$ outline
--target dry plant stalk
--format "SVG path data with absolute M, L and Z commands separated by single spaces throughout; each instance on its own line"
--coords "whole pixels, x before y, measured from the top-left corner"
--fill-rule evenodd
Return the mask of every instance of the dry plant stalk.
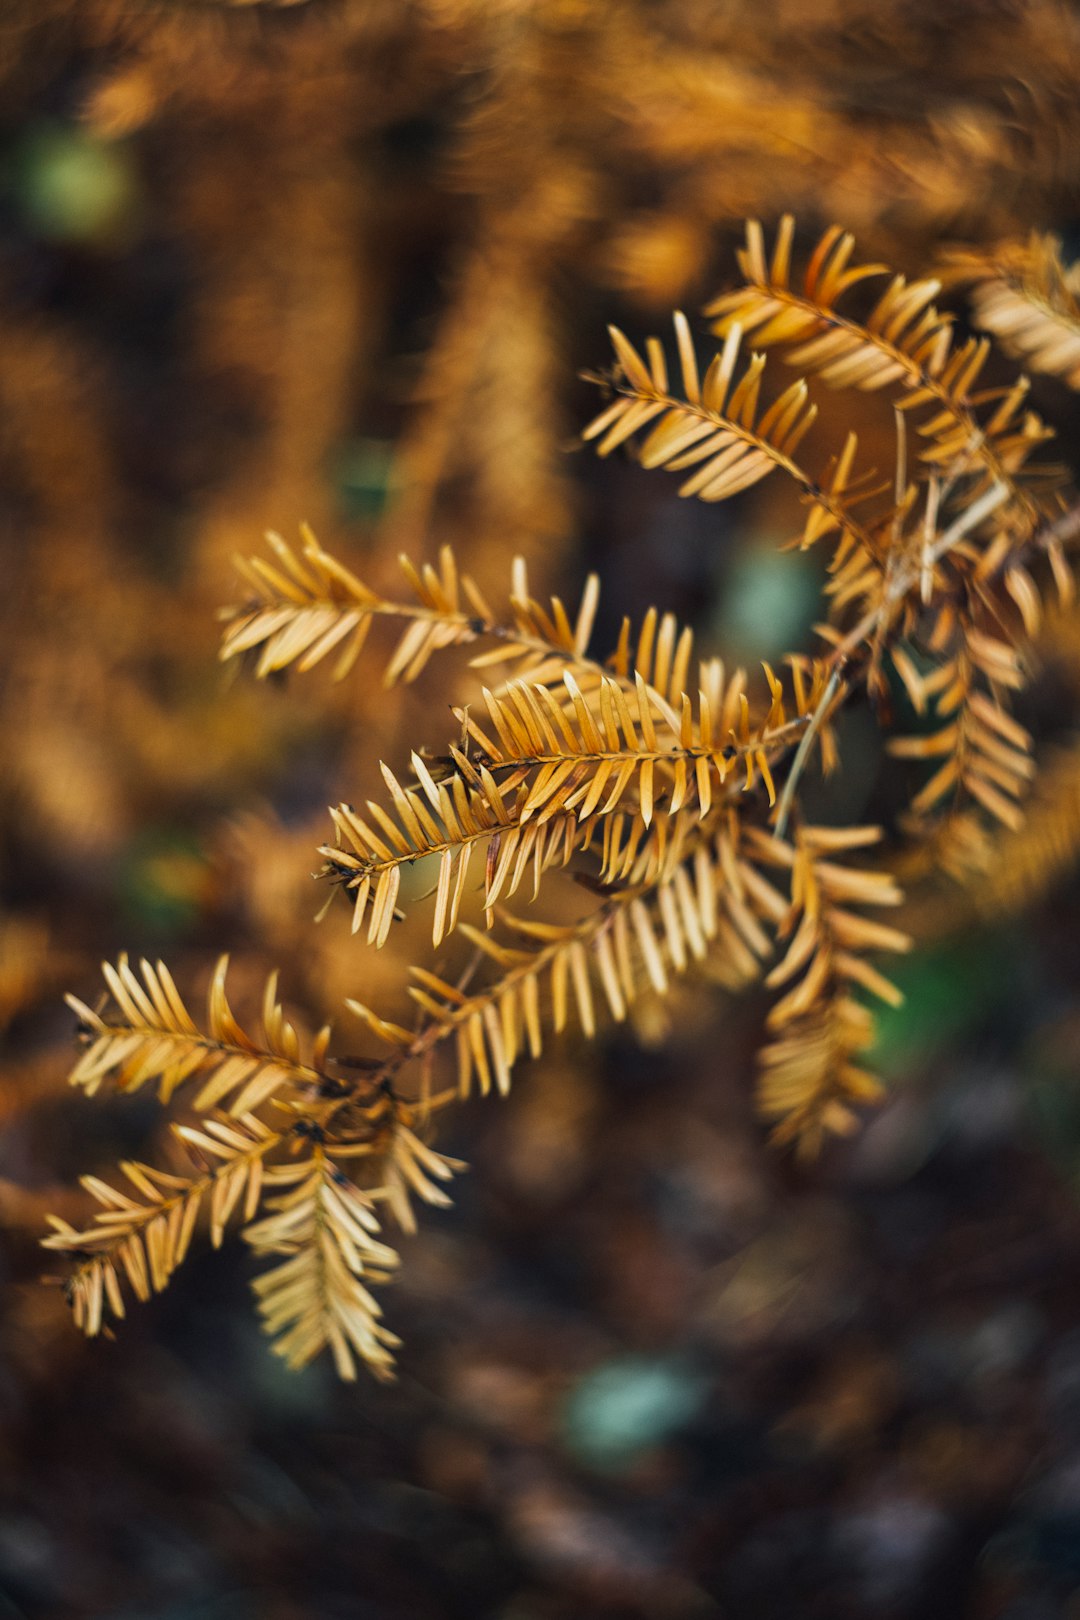
M 761 1057 L 759 1105 L 777 1140 L 812 1155 L 828 1135 L 849 1132 L 881 1087 L 863 1063 L 875 1033 L 870 1001 L 899 999 L 873 959 L 911 943 L 878 915 L 902 900 L 894 876 L 865 864 L 883 829 L 807 825 L 800 802 L 807 770 L 837 764 L 836 714 L 846 702 L 904 689 L 924 729 L 890 740 L 895 753 L 930 767 L 913 798 L 908 827 L 952 871 L 977 869 L 997 828 L 1016 829 L 1033 768 L 1030 738 L 1009 710 L 1025 677 L 1024 640 L 1038 629 L 1046 584 L 1068 601 L 1072 584 L 1062 542 L 1076 529 L 1055 469 L 1030 459 L 1051 432 L 1026 406 L 1026 382 L 984 387 L 988 340 L 960 341 L 934 304 L 940 282 L 893 277 L 867 311 L 850 294 L 883 267 L 852 265 L 853 240 L 834 228 L 817 245 L 801 283 L 792 282 L 792 220 L 783 219 L 771 254 L 755 221 L 739 260 L 744 283 L 709 306 L 721 344 L 703 373 L 685 317 L 675 316 L 676 373 L 656 338 L 639 350 L 613 329 L 615 367 L 598 381 L 609 396 L 584 435 L 603 455 L 632 444 L 642 466 L 678 473 L 681 494 L 715 502 L 779 473 L 795 485 L 805 511 L 796 546 L 830 548 L 822 651 L 755 675 L 694 653 L 692 632 L 651 608 L 604 659 L 590 653 L 599 586 L 590 578 L 575 612 L 534 599 L 519 559 L 506 603 L 491 606 L 445 548 L 436 567 L 403 561 L 405 588 L 397 600 L 377 594 L 305 530 L 298 550 L 272 535 L 269 554 L 241 564 L 252 595 L 226 616 L 222 658 L 250 657 L 258 675 L 332 661 L 339 679 L 353 667 L 376 620 L 397 620 L 401 633 L 385 664 L 386 682 L 418 680 L 436 653 L 465 646 L 489 685 L 455 711 L 459 729 L 440 758 L 412 753 L 410 778 L 384 767 L 380 796 L 335 809 L 322 877 L 350 899 L 354 927 L 378 950 L 400 913 L 402 871 L 424 861 L 431 873 L 433 943 L 464 941 L 460 975 L 411 968 L 412 1028 L 355 999 L 347 1007 L 372 1040 L 371 1056 L 334 1060 L 326 1029 L 305 1049 L 268 982 L 259 1033 L 247 1033 L 229 1009 L 223 959 L 213 977 L 205 1026 L 194 1023 L 163 964 L 105 968 L 113 1010 L 100 1014 L 72 997 L 86 1048 L 71 1079 L 86 1091 L 156 1085 L 163 1104 L 184 1093 L 196 1122 L 173 1127 L 191 1166 L 180 1174 L 125 1162 L 124 1189 L 90 1176 L 84 1182 L 99 1208 L 82 1231 L 56 1218 L 46 1246 L 76 1259 L 66 1284 L 78 1324 L 91 1335 L 125 1309 L 123 1281 L 140 1300 L 168 1283 L 205 1212 L 215 1245 L 233 1220 L 268 1267 L 254 1288 L 276 1350 L 297 1367 L 327 1348 L 344 1378 L 361 1362 L 386 1377 L 395 1341 L 370 1290 L 399 1263 L 382 1232 L 386 1213 L 411 1232 L 414 1201 L 446 1204 L 445 1184 L 461 1166 L 427 1145 L 433 1119 L 456 1097 L 508 1091 L 516 1062 L 574 1021 L 588 1038 L 702 963 L 732 988 L 760 981 L 778 992 Z M 858 471 L 854 430 L 826 457 L 802 455 L 814 423 L 813 384 L 891 398 L 902 424 L 895 479 Z M 543 903 L 566 872 L 577 881 L 578 916 L 562 920 L 504 909 L 526 887 Z M 764 400 L 775 350 L 799 377 Z M 1068 372 L 1071 351 L 1043 346 Z M 479 890 L 476 923 L 461 914 Z

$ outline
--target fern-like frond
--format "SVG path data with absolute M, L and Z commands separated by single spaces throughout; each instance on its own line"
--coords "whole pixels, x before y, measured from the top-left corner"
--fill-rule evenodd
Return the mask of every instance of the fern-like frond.
M 384 944 L 394 917 L 402 869 L 424 857 L 438 858 L 432 938 L 436 944 L 455 927 L 475 849 L 486 841 L 489 852 L 485 876 L 485 904 L 492 905 L 502 892 L 512 896 L 527 872 L 538 876 L 552 864 L 566 864 L 587 833 L 572 814 L 540 822 L 522 823 L 524 796 L 513 782 L 505 792 L 485 767 L 457 769 L 437 783 L 420 756 L 414 753 L 413 764 L 421 789 L 403 787 L 385 764 L 382 769 L 396 817 L 372 800 L 367 803 L 367 819 L 345 804 L 331 811 L 339 842 L 320 848 L 326 862 L 322 872 L 354 897 L 352 927 L 357 933 L 367 919 L 367 939 L 378 948 Z
M 747 221 L 746 246 L 736 254 L 746 284 L 713 300 L 706 308 L 721 336 L 736 325 L 761 348 L 790 348 L 790 364 L 813 373 L 831 386 L 876 390 L 898 381 L 922 387 L 924 376 L 937 376 L 946 366 L 952 343 L 952 317 L 940 315 L 932 303 L 942 286 L 938 279 L 923 279 L 910 283 L 896 275 L 865 322 L 857 322 L 838 312 L 836 303 L 860 281 L 889 273 L 881 264 L 850 265 L 855 238 L 833 226 L 823 235 L 809 261 L 800 293 L 790 285 L 795 224 L 791 214 L 781 218 L 772 254 L 767 254 L 763 228 L 758 220 Z
M 418 570 L 406 556 L 399 560 L 417 601 L 401 603 L 378 596 L 321 547 L 305 526 L 303 551 L 296 553 L 277 535 L 268 536 L 279 566 L 255 557 L 239 565 L 260 594 L 258 605 L 224 610 L 228 623 L 221 650 L 223 660 L 262 647 L 257 673 L 263 675 L 291 666 L 306 671 L 351 635 L 347 661 L 336 668 L 338 679 L 351 669 L 372 621 L 379 615 L 411 620 L 387 666 L 387 682 L 416 679 L 436 650 L 487 641 L 493 644 L 470 658 L 473 669 L 509 666 L 515 679 L 548 687 L 565 698 L 564 678 L 569 671 L 590 703 L 598 687 L 612 678 L 635 693 L 639 676 L 652 691 L 655 704 L 676 713 L 689 680 L 693 635 L 670 615 L 648 610 L 635 641 L 629 620 L 624 621 L 617 647 L 605 665 L 588 654 L 599 597 L 599 579 L 590 575 L 573 619 L 557 595 L 545 606 L 531 594 L 524 558 L 514 558 L 507 609 L 502 617 L 493 612 L 468 576 L 459 574 L 450 548 L 442 548 L 438 572 L 428 564 Z
M 1057 885 L 1070 879 L 1080 864 L 1080 746 L 1074 741 L 1041 763 L 1034 794 L 1026 806 L 1023 825 L 997 839 L 993 859 L 969 864 L 966 876 L 973 910 L 981 917 L 998 918 L 1037 903 Z
M 398 559 L 412 598 L 403 602 L 384 597 L 367 586 L 344 564 L 325 550 L 305 524 L 301 526 L 302 546 L 298 552 L 275 533 L 266 535 L 275 560 L 236 558 L 236 565 L 255 593 L 253 602 L 224 610 L 226 624 L 219 655 L 224 660 L 259 650 L 256 673 L 260 677 L 292 666 L 304 673 L 337 650 L 334 679 L 343 679 L 353 667 L 377 617 L 408 621 L 385 667 L 386 685 L 416 680 L 436 652 L 489 639 L 495 644 L 473 660 L 479 666 L 510 662 L 541 679 L 570 662 L 584 661 L 598 602 L 598 580 L 590 575 L 573 622 L 557 596 L 546 609 L 530 595 L 524 560 L 514 560 L 507 617 L 497 618 L 470 577 L 459 572 L 450 546 L 441 548 L 438 569 L 426 563 L 418 569 L 405 555 Z
M 854 868 L 830 858 L 878 842 L 881 830 L 870 826 L 844 829 L 803 827 L 793 845 L 757 832 L 750 835 L 751 846 L 762 862 L 791 871 L 791 907 L 779 932 L 788 939 L 785 954 L 766 979 L 768 986 L 785 990 L 767 1018 L 771 1038 L 760 1054 L 759 1109 L 765 1118 L 775 1121 L 774 1141 L 796 1143 L 803 1154 L 816 1154 L 828 1132 L 845 1134 L 855 1127 L 853 1108 L 880 1095 L 880 1083 L 855 1060 L 874 1042 L 874 1015 L 857 997 L 863 991 L 894 1006 L 901 1000 L 898 990 L 866 959 L 869 952 L 908 950 L 912 941 L 899 931 L 862 915 L 862 908 L 898 905 L 903 896 L 888 874 Z
M 306 525 L 301 528 L 303 547 L 299 553 L 273 532 L 266 537 L 276 560 L 235 558 L 237 568 L 255 592 L 252 603 L 228 610 L 220 655 L 223 660 L 260 648 L 256 672 L 260 677 L 293 665 L 305 672 L 337 649 L 335 679 L 342 679 L 354 665 L 376 617 L 404 618 L 409 621 L 387 666 L 386 682 L 415 679 L 437 649 L 474 641 L 480 604 L 462 599 L 471 596 L 470 582 L 459 578 L 451 550 L 443 548 L 438 572 L 429 565 L 418 572 L 406 558 L 401 560 L 414 600 L 399 603 L 382 597 L 323 549 Z
M 770 703 L 761 721 L 753 723 L 742 671 L 725 683 L 722 665 L 703 666 L 697 705 L 683 691 L 678 718 L 638 673 L 629 692 L 615 677 L 602 679 L 589 703 L 570 672 L 564 671 L 565 708 L 549 688 L 526 681 L 508 682 L 500 695 L 483 690 L 490 726 L 482 728 L 469 710 L 457 709 L 466 748 L 451 748 L 452 769 L 437 781 L 422 758 L 412 756 L 420 788 L 404 788 L 384 764 L 394 814 L 369 800 L 367 818 L 345 805 L 332 812 L 339 843 L 324 847 L 325 873 L 353 895 L 353 931 L 367 921 L 369 942 L 384 944 L 393 918 L 403 867 L 425 857 L 439 858 L 433 930 L 435 944 L 456 926 L 474 849 L 483 841 L 489 846 L 483 879 L 483 906 L 488 913 L 532 874 L 535 890 L 544 871 L 594 843 L 596 824 L 621 815 L 618 832 L 604 835 L 604 872 L 625 874 L 635 866 L 640 840 L 657 817 L 675 818 L 690 805 L 704 818 L 729 777 L 744 794 L 761 781 L 772 804 L 776 802 L 771 765 L 802 736 L 825 684 L 823 665 L 792 662 L 794 716 L 789 717 L 781 681 L 764 665 Z
M 935 762 L 935 769 L 911 803 L 916 827 L 945 811 L 963 814 L 972 801 L 996 823 L 1016 831 L 1024 821 L 1020 804 L 1034 775 L 1031 735 L 1006 711 L 1002 695 L 1023 685 L 1024 672 L 1016 649 L 1008 643 L 967 625 L 957 654 L 922 675 L 902 648 L 893 650 L 893 661 L 918 714 L 933 711 L 936 729 L 922 735 L 889 739 L 888 750 L 898 757 Z M 954 858 L 970 840 L 961 837 Z M 943 849 L 940 855 L 947 865 L 954 864 Z
M 105 962 L 103 972 L 116 1012 L 106 1017 L 70 994 L 66 1000 L 80 1020 L 80 1038 L 86 1048 L 71 1075 L 71 1083 L 93 1095 L 107 1078 L 113 1078 L 120 1090 L 135 1091 L 150 1082 L 157 1082 L 162 1103 L 167 1103 L 180 1085 L 197 1076 L 203 1083 L 193 1102 L 200 1111 L 217 1107 L 231 1097 L 229 1112 L 239 1115 L 251 1113 L 286 1085 L 319 1085 L 329 1032 L 326 1028 L 316 1037 L 311 1063 L 302 1062 L 298 1034 L 285 1017 L 276 992 L 277 974 L 269 976 L 263 998 L 261 1039 L 252 1039 L 236 1021 L 225 993 L 228 956 L 220 957 L 209 987 L 206 1032 L 200 1031 L 190 1016 L 164 963 L 141 962 L 141 981 L 123 954 L 115 967 Z
M 495 973 L 477 990 L 463 989 L 424 968 L 414 967 L 411 994 L 428 1020 L 419 1037 L 385 1023 L 358 1001 L 349 1004 L 386 1041 L 398 1048 L 391 1069 L 422 1056 L 444 1040 L 454 1038 L 459 1094 L 468 1095 L 475 1080 L 482 1094 L 509 1089 L 512 1068 L 522 1054 L 540 1055 L 546 1025 L 559 1034 L 574 1014 L 584 1034 L 596 1033 L 602 1009 L 618 1023 L 646 990 L 665 995 L 672 975 L 708 958 L 720 981 L 741 986 L 756 977 L 771 945 L 762 918 L 776 919 L 785 909 L 783 899 L 740 850 L 738 824 L 729 817 L 663 881 L 617 891 L 579 922 L 564 925 L 504 917 L 508 938 L 497 938 L 462 925 L 467 937 Z
M 1059 238 L 1033 233 L 1027 243 L 1007 242 L 986 251 L 956 251 L 946 256 L 944 273 L 950 281 L 970 285 L 974 324 L 995 335 L 1007 352 L 1036 370 L 1059 378 L 1072 388 L 1080 388 L 1080 307 L 1074 266 L 1067 270 L 1061 259 Z
M 199 1128 L 174 1126 L 174 1132 L 190 1158 L 203 1167 L 195 1176 L 177 1176 L 138 1162 L 121 1162 L 120 1169 L 131 1190 L 125 1192 L 93 1176 L 82 1177 L 82 1184 L 99 1205 L 91 1225 L 81 1231 L 55 1216 L 48 1218 L 54 1232 L 42 1242 L 48 1250 L 78 1257 L 80 1262 L 64 1283 L 77 1326 L 90 1337 L 101 1332 L 107 1307 L 117 1319 L 126 1315 L 121 1283 L 125 1277 L 138 1301 L 163 1291 L 187 1254 L 201 1210 L 208 1213 L 211 1243 L 219 1247 L 227 1223 L 236 1212 L 245 1221 L 253 1217 L 261 1194 L 264 1160 L 284 1139 L 250 1114 L 236 1118 L 209 1118 Z
M 653 424 L 636 452 L 642 466 L 680 472 L 697 465 L 697 470 L 680 485 L 678 494 L 708 501 L 724 500 L 781 469 L 793 481 L 810 507 L 799 544 L 805 549 L 825 534 L 835 531 L 874 557 L 876 545 L 855 508 L 882 491 L 867 474 L 852 475 L 858 437 L 851 433 L 840 456 L 831 463 L 827 485 L 811 476 L 795 458 L 795 451 L 815 420 L 817 407 L 810 402 L 805 380 L 792 385 L 764 410 L 758 405 L 765 366 L 764 356 L 755 353 L 739 380 L 735 381 L 742 331 L 736 323 L 728 329 L 723 350 L 712 359 L 702 379 L 686 318 L 679 312 L 674 316 L 684 398 L 670 393 L 664 351 L 657 338 L 648 339 L 648 363 L 616 328 L 610 328 L 618 366 L 613 386 L 618 397 L 584 430 L 583 439 L 598 439 L 597 452 L 603 456 Z
M 1006 390 L 976 390 L 990 348 L 987 339 L 973 339 L 954 347 L 952 317 L 940 314 L 933 303 L 942 283 L 933 277 L 910 282 L 895 275 L 864 321 L 837 310 L 837 303 L 856 282 L 885 272 L 883 265 L 850 266 L 854 238 L 833 226 L 825 233 L 810 259 L 801 292 L 791 286 L 792 216 L 783 216 L 770 260 L 760 222 L 748 221 L 746 246 L 738 259 L 747 284 L 714 300 L 707 308 L 720 335 L 739 330 L 763 348 L 782 348 L 786 361 L 806 376 L 820 377 L 829 387 L 865 390 L 897 389 L 897 407 L 904 411 L 933 407 L 935 413 L 917 426 L 925 442 L 920 459 L 933 470 L 956 476 L 972 474 L 971 499 L 998 483 L 1008 487 L 1010 519 L 1026 538 L 1040 520 L 1040 507 L 1021 476 L 1030 455 L 1051 432 L 1025 404 L 1029 384 L 1023 377 Z M 1052 476 L 1052 469 L 1033 469 L 1036 482 Z
M 695 797 L 706 814 L 717 786 L 724 784 L 734 764 L 741 761 L 747 785 L 752 785 L 756 768 L 771 787 L 768 753 L 789 746 L 802 730 L 802 713 L 788 721 L 781 683 L 766 664 L 771 702 L 761 724 L 752 725 L 746 689 L 730 683 L 715 713 L 709 694 L 701 690 L 696 707 L 685 690 L 681 695 L 679 718 L 655 704 L 652 692 L 639 674 L 635 692 L 629 695 L 615 679 L 600 683 L 596 716 L 568 671 L 563 678 L 569 701 L 565 710 L 546 689 L 521 682 L 509 686 L 501 698 L 485 690 L 484 695 L 494 737 L 465 710 L 455 710 L 468 738 L 480 747 L 479 761 L 455 751 L 455 760 L 464 775 L 481 769 L 501 777 L 501 785 L 527 783 L 521 817 L 544 819 L 570 811 L 583 823 L 596 814 L 609 815 L 632 791 L 646 828 L 658 806 L 661 771 L 672 776 L 670 787 L 664 794 L 664 812 L 674 814 Z
M 229 610 L 220 655 L 224 660 L 260 648 L 255 674 L 266 676 L 293 664 L 304 672 L 338 649 L 335 679 L 343 679 L 356 662 L 376 616 L 409 620 L 387 668 L 387 684 L 396 679 L 413 680 L 438 648 L 474 640 L 475 608 L 461 608 L 461 585 L 450 549 L 443 549 L 439 574 L 430 566 L 419 573 L 406 561 L 405 572 L 416 599 L 402 604 L 380 596 L 322 547 L 306 525 L 300 528 L 304 551 L 296 552 L 278 535 L 266 535 L 275 563 L 260 557 L 236 557 L 236 566 L 254 591 L 254 602 Z
M 443 1185 L 466 1167 L 462 1161 L 437 1152 L 404 1122 L 404 1117 L 414 1114 L 414 1110 L 398 1105 L 393 1118 L 386 1131 L 372 1142 L 371 1151 L 375 1167 L 371 1195 L 375 1201 L 385 1203 L 402 1229 L 410 1234 L 415 1233 L 417 1226 L 412 1200 L 416 1198 L 432 1207 L 449 1207 L 451 1200 Z
M 764 358 L 755 354 L 736 382 L 741 332 L 734 330 L 700 382 L 695 354 L 685 316 L 675 316 L 685 399 L 669 392 L 665 357 L 658 339 L 649 339 L 647 363 L 617 328 L 609 329 L 622 379 L 615 384 L 618 396 L 583 432 L 585 440 L 598 439 L 597 453 L 604 456 L 654 422 L 653 428 L 638 450 L 642 466 L 682 471 L 694 465 L 698 470 L 680 486 L 680 495 L 696 495 L 707 501 L 719 501 L 749 487 L 781 468 L 801 484 L 808 481 L 791 457 L 817 415 L 804 382 L 795 383 L 766 412 L 758 412 Z
M 257 1278 L 253 1286 L 265 1331 L 274 1338 L 273 1349 L 294 1369 L 305 1365 L 329 1347 L 338 1373 L 345 1380 L 355 1379 L 357 1355 L 381 1379 L 393 1376 L 393 1349 L 400 1341 L 381 1324 L 381 1307 L 364 1284 L 385 1282 L 398 1264 L 398 1254 L 378 1238 L 379 1224 L 370 1195 L 361 1192 L 329 1155 L 332 1150 L 316 1142 L 309 1158 L 269 1169 L 265 1180 L 274 1193 L 268 1200 L 271 1213 L 245 1230 L 244 1236 L 259 1257 L 286 1256 Z
M 546 607 L 530 593 L 525 559 L 519 556 L 513 559 L 509 600 L 510 620 L 505 623 L 485 607 L 483 636 L 493 639 L 495 646 L 471 658 L 471 668 L 485 668 L 492 665 L 513 664 L 519 678 L 527 674 L 531 681 L 549 683 L 560 678 L 567 666 L 578 671 L 583 682 L 602 676 L 602 666 L 587 655 L 599 602 L 600 583 L 597 575 L 589 574 L 573 620 L 559 597 L 553 595 Z

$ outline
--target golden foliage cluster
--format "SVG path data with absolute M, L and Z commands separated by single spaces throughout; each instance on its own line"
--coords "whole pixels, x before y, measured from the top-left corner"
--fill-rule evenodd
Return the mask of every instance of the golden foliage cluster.
M 595 657 L 598 582 L 589 580 L 576 611 L 532 597 L 523 562 L 514 565 L 507 602 L 493 607 L 444 549 L 437 568 L 406 563 L 400 600 L 369 587 L 306 532 L 298 550 L 271 536 L 271 556 L 242 564 L 251 596 L 227 612 L 222 652 L 265 675 L 334 658 L 338 678 L 349 674 L 377 620 L 403 626 L 384 664 L 387 683 L 415 681 L 443 649 L 466 648 L 480 688 L 454 708 L 458 729 L 439 756 L 413 751 L 408 777 L 384 764 L 379 796 L 335 809 L 321 878 L 346 893 L 373 956 L 403 914 L 431 903 L 433 942 L 452 954 L 409 969 L 410 1026 L 358 996 L 346 1002 L 371 1043 L 362 1055 L 332 1055 L 329 1029 L 304 1049 L 268 982 L 259 1034 L 249 1035 L 231 1013 L 219 964 L 200 1031 L 163 966 L 105 968 L 111 1012 L 74 1002 L 86 1047 L 72 1080 L 87 1091 L 157 1084 L 163 1103 L 186 1096 L 198 1123 L 176 1127 L 187 1173 L 123 1164 L 128 1193 L 94 1177 L 84 1183 L 101 1208 L 85 1231 L 56 1220 L 48 1246 L 76 1257 L 66 1288 L 87 1333 L 123 1310 L 123 1278 L 139 1299 L 164 1286 L 183 1257 L 202 1208 L 215 1243 L 235 1215 L 256 1254 L 271 1263 L 255 1283 L 260 1312 L 280 1354 L 299 1366 L 327 1347 L 346 1378 L 359 1360 L 386 1376 L 394 1344 L 369 1285 L 387 1280 L 399 1259 L 384 1237 L 385 1216 L 412 1230 L 412 1200 L 441 1205 L 456 1164 L 429 1145 L 434 1119 L 454 1099 L 509 1090 L 515 1065 L 573 1022 L 587 1038 L 667 995 L 676 977 L 702 967 L 733 989 L 757 982 L 773 993 L 757 1100 L 776 1140 L 813 1155 L 829 1135 L 848 1132 L 880 1086 L 865 1064 L 876 1030 L 867 997 L 895 1004 L 899 994 L 875 958 L 908 949 L 908 937 L 876 916 L 903 898 L 894 876 L 869 856 L 883 829 L 817 825 L 803 807 L 808 771 L 837 765 L 839 711 L 869 696 L 897 754 L 930 773 L 915 790 L 906 831 L 958 872 L 982 866 L 1000 828 L 1015 837 L 1033 767 L 1030 738 L 1010 709 L 1027 676 L 1026 646 L 1049 602 L 1069 603 L 1073 583 L 1063 545 L 1076 526 L 1059 471 L 1036 457 L 1051 432 L 1028 405 L 1026 380 L 987 384 L 988 341 L 960 341 L 935 305 L 939 281 L 894 279 L 864 307 L 850 296 L 884 268 L 853 265 L 851 237 L 827 231 L 798 287 L 792 284 L 793 223 L 783 219 L 771 256 L 754 221 L 740 263 L 744 283 L 709 306 L 722 345 L 703 369 L 686 319 L 676 316 L 677 379 L 658 339 L 639 348 L 613 329 L 614 367 L 595 379 L 608 397 L 584 436 L 604 455 L 630 446 L 643 466 L 687 473 L 679 493 L 713 502 L 782 473 L 805 508 L 792 545 L 829 553 L 820 649 L 754 673 L 695 656 L 692 632 L 653 610 Z M 859 469 L 856 431 L 806 465 L 816 384 L 850 393 L 857 425 L 869 391 L 895 406 L 896 465 L 888 481 Z M 888 726 L 884 698 L 908 699 L 917 735 Z M 773 385 L 770 350 L 801 373 L 790 386 Z M 529 884 L 533 905 L 504 909 Z M 744 337 L 760 348 L 741 363 Z
M 575 492 L 566 457 L 575 358 L 591 351 L 590 322 L 616 299 L 637 313 L 700 298 L 717 254 L 746 213 L 842 217 L 880 254 L 914 258 L 943 234 L 994 241 L 1068 215 L 1080 170 L 1080 121 L 1070 88 L 1080 70 L 1080 23 L 1063 0 L 994 7 L 992 27 L 972 28 L 916 3 L 723 4 L 587 5 L 575 0 L 269 0 L 44 0 L 5 6 L 0 75 L 12 148 L 12 255 L 3 278 L 0 466 L 9 517 L 0 631 L 11 652 L 0 698 L 5 765 L 0 814 L 40 882 L 31 897 L 14 884 L 12 927 L 46 928 L 49 966 L 26 976 L 24 1006 L 43 1013 L 61 947 L 88 962 L 101 954 L 103 886 L 86 877 L 119 867 L 147 824 L 179 807 L 190 824 L 257 797 L 305 724 L 342 739 L 342 755 L 357 777 L 415 717 L 401 691 L 357 724 L 358 704 L 343 695 L 297 717 L 304 696 L 271 712 L 241 682 L 223 699 L 206 672 L 222 569 L 247 536 L 301 514 L 380 558 L 402 546 L 421 556 L 445 539 L 487 591 L 502 582 L 506 550 L 523 549 L 541 585 L 575 530 Z M 291 966 L 312 993 L 341 990 L 328 950 L 318 945 Z M 42 221 L 25 179 L 56 148 L 44 201 L 75 203 L 73 217 Z M 198 904 L 217 904 L 216 881 L 177 861 L 166 882 Z M 237 879 L 241 905 L 265 919 L 270 858 Z M 57 890 L 78 899 L 82 923 L 73 939 Z M 101 215 L 81 211 L 100 185 Z
M 1080 304 L 1075 266 L 1066 270 L 1060 258 L 1061 244 L 1055 238 L 1034 233 L 1026 244 L 1005 241 L 996 249 L 950 253 L 945 265 L 952 281 L 970 284 L 974 322 L 997 338 L 1006 350 L 1036 371 L 1059 377 L 1075 389 L 1080 383 Z

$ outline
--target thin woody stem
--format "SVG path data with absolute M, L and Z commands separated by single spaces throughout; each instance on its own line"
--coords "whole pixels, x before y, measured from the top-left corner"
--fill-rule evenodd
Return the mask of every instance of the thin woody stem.
M 868 612 L 831 652 L 828 663 L 839 668 L 880 625 L 887 625 L 891 615 L 918 581 L 927 561 L 932 565 L 948 553 L 974 528 L 1008 499 L 1011 492 L 1005 484 L 995 484 L 955 520 L 931 546 L 928 555 L 897 572 L 881 602 Z M 1080 517 L 1076 527 L 1080 533 Z
M 795 791 L 798 781 L 808 762 L 815 740 L 840 689 L 842 681 L 842 665 L 837 664 L 833 669 L 792 761 L 778 805 L 775 824 L 775 835 L 778 839 L 784 837 L 793 804 Z

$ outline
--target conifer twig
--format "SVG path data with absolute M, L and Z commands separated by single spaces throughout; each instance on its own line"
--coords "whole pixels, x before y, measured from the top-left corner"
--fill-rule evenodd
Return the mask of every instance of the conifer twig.
M 838 662 L 834 666 L 825 687 L 799 744 L 787 774 L 776 812 L 775 837 L 782 839 L 785 835 L 799 779 L 808 762 L 814 743 L 840 689 L 843 665 Z

